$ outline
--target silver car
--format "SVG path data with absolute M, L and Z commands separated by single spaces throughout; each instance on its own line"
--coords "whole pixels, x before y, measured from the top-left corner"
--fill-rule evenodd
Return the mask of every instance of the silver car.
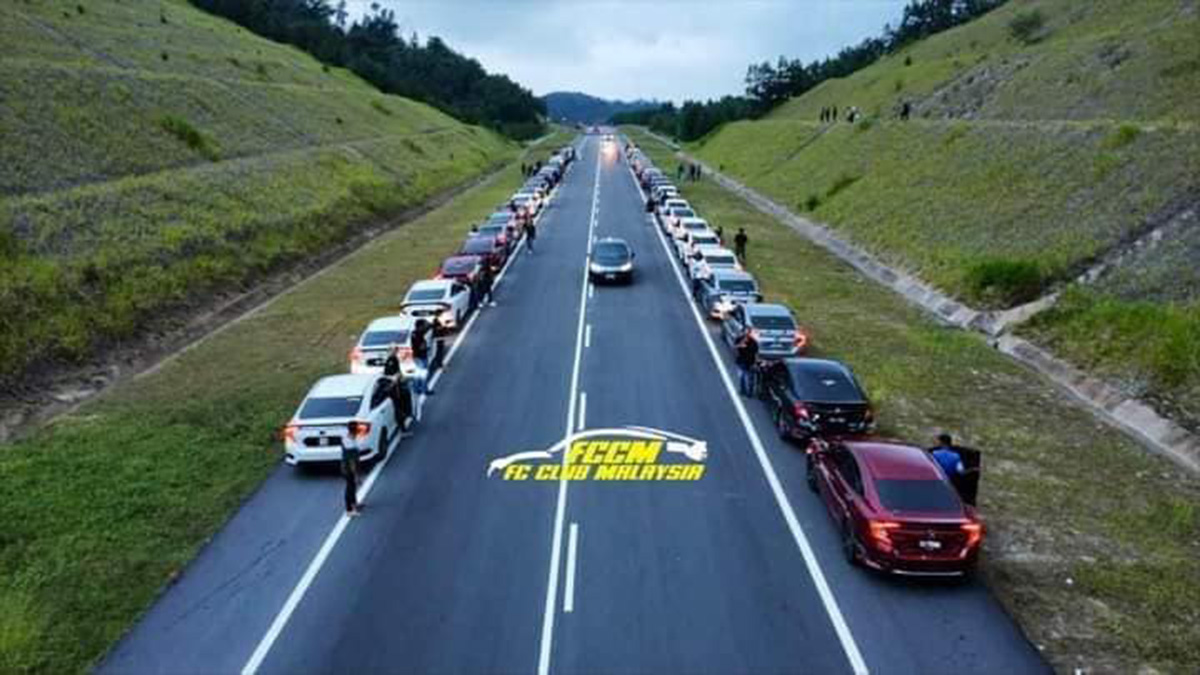
M 747 334 L 758 343 L 758 353 L 761 358 L 781 358 L 801 355 L 807 345 L 807 336 L 798 326 L 791 312 L 786 306 L 778 304 L 749 303 L 735 306 L 723 319 L 721 326 L 724 339 L 732 347 L 736 348 L 736 344 Z

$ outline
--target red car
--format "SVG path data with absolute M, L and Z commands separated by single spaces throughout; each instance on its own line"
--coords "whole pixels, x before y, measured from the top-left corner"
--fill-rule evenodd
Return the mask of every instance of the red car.
M 505 263 L 507 256 L 506 247 L 495 236 L 477 235 L 468 238 L 461 247 L 458 255 L 467 255 L 478 256 L 494 270 L 499 270 Z
M 898 442 L 863 438 L 844 438 L 825 441 L 814 439 L 808 445 L 808 485 L 820 495 L 834 521 L 841 528 L 843 552 L 849 562 L 896 574 L 937 576 L 964 575 L 976 564 L 985 529 L 972 506 L 965 503 L 928 451 Z
M 474 255 L 457 255 L 448 258 L 443 262 L 435 277 L 441 279 L 451 279 L 459 281 L 469 286 L 474 287 L 482 271 L 482 257 Z

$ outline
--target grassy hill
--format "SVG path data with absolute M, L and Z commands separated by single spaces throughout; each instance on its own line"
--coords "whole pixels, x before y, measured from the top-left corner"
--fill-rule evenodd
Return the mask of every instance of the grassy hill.
M 1067 288 L 1066 302 L 1025 328 L 1068 358 L 1124 381 L 1132 392 L 1156 400 L 1193 428 L 1200 428 L 1200 362 L 1195 345 L 1200 344 L 1200 240 L 1193 222 L 1200 195 L 1200 7 L 1194 0 L 1109 1 L 1014 0 L 978 20 L 914 44 L 849 77 L 828 82 L 778 108 L 764 120 L 731 124 L 689 149 L 789 207 L 835 227 L 890 262 L 906 268 L 978 306 L 998 308 L 1021 304 L 1049 291 Z M 865 114 L 858 124 L 819 124 L 820 109 L 856 106 Z M 1077 284 L 1072 280 L 1101 261 L 1116 261 L 1095 283 Z M 902 101 L 913 105 L 912 119 L 901 122 L 895 113 Z M 1155 242 L 1130 255 L 1122 254 L 1138 240 Z
M 0 317 L 0 380 L 16 378 L 41 361 L 85 358 L 99 345 L 131 336 L 149 319 L 219 289 L 234 287 L 307 256 L 367 225 L 415 206 L 513 156 L 516 148 L 492 133 L 463 124 L 423 104 L 383 94 L 345 71 L 327 68 L 297 50 L 261 38 L 179 1 L 59 2 L 28 0 L 0 4 L 0 167 Z

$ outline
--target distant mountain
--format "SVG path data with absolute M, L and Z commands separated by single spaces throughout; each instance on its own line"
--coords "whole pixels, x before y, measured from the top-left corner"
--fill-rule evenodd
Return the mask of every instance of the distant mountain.
M 542 97 L 546 105 L 549 118 L 556 121 L 561 120 L 591 124 L 597 124 L 605 122 L 616 113 L 636 110 L 659 105 L 657 102 L 640 100 L 630 102 L 618 101 L 611 101 L 578 92 L 553 92 Z

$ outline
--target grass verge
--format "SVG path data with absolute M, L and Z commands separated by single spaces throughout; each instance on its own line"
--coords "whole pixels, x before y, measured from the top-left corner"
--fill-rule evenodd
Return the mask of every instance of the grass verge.
M 991 528 L 982 570 L 996 595 L 1060 671 L 1079 667 L 1100 672 L 1136 672 L 1146 665 L 1167 672 L 1196 672 L 1200 664 L 1200 530 L 1200 479 L 1183 475 L 1169 462 L 1151 455 L 1064 398 L 1051 385 L 995 351 L 973 333 L 943 327 L 893 293 L 860 277 L 850 268 L 709 180 L 683 186 L 687 197 L 706 218 L 729 231 L 743 225 L 749 234 L 749 269 L 763 284 L 768 300 L 788 303 L 814 337 L 814 355 L 838 358 L 852 365 L 879 407 L 883 434 L 924 441 L 944 427 L 985 452 L 982 510 Z M 644 133 L 627 131 L 660 166 L 675 166 L 670 150 Z
M 109 393 L 21 442 L 0 446 L 0 500 L 5 506 L 0 525 L 0 673 L 75 672 L 87 669 L 128 627 L 279 462 L 281 454 L 272 434 L 317 376 L 345 370 L 345 354 L 366 321 L 391 312 L 411 281 L 426 277 L 436 262 L 456 248 L 471 224 L 507 198 L 520 180 L 518 169 L 509 166 L 496 177 L 445 206 L 378 239 L 333 268 L 274 301 L 270 306 L 180 355 L 152 375 L 118 386 Z M 561 133 L 538 146 L 538 157 L 545 155 L 567 136 Z

